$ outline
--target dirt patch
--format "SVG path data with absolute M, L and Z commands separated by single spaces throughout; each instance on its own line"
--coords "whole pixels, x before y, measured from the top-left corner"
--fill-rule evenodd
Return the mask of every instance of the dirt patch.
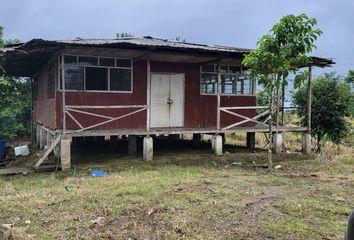
M 251 237 L 249 238 L 260 239 L 272 239 L 264 234 L 260 228 L 259 225 L 259 216 L 260 216 L 262 212 L 266 211 L 267 208 L 272 207 L 274 203 L 276 203 L 277 199 L 273 197 L 265 197 L 258 200 L 247 203 L 246 202 L 246 206 L 242 219 L 243 219 L 243 223 L 242 223 L 248 230 L 246 234 L 241 238 Z
M 137 209 L 129 210 L 124 212 L 117 218 L 101 226 L 97 225 L 95 232 L 103 232 L 110 233 L 110 236 L 104 236 L 107 237 L 111 237 L 114 239 L 147 239 L 152 240 L 160 238 L 156 234 L 157 227 L 159 224 L 155 219 L 155 215 L 164 211 L 165 210 L 156 208 L 151 210 L 141 209 Z

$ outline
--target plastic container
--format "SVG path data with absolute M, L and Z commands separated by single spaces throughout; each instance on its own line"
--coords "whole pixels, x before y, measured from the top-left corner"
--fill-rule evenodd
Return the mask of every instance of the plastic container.
M 5 153 L 6 147 L 5 149 L 6 141 L 5 140 L 1 140 L 0 138 L 0 160 L 4 158 L 5 154 Z
M 26 156 L 30 155 L 30 153 L 29 149 L 27 145 L 22 145 L 24 146 L 19 146 L 14 148 L 15 154 L 15 156 Z

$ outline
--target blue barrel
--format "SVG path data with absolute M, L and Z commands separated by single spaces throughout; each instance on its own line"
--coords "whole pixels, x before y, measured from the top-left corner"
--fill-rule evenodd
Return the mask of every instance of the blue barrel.
M 5 154 L 5 145 L 6 141 L 4 140 L 0 140 L 0 160 L 4 158 Z

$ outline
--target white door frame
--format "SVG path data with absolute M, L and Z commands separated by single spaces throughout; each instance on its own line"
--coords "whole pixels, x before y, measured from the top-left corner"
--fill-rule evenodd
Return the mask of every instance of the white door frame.
M 178 126 L 180 127 L 184 127 L 185 121 L 185 117 L 184 119 L 185 113 L 185 73 L 173 72 L 151 72 L 150 77 L 151 80 L 153 74 L 168 75 L 179 75 L 183 76 L 183 81 L 182 86 L 183 90 L 182 107 L 183 105 L 182 116 L 182 126 Z M 150 124 L 150 128 L 151 126 L 151 110 L 152 106 L 150 104 L 150 109 L 147 110 L 150 112 L 149 116 L 150 118 L 149 120 Z M 150 100 L 152 96 L 151 97 L 152 92 L 151 85 L 153 84 L 150 84 Z M 152 127 L 155 128 L 157 127 Z

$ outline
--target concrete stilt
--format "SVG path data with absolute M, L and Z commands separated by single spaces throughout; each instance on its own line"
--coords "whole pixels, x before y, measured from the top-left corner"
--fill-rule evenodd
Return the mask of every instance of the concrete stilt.
M 129 135 L 128 140 L 128 154 L 136 154 L 137 152 L 137 137 L 133 135 Z
M 153 138 L 149 136 L 150 137 L 144 137 L 143 142 L 143 160 L 147 161 L 151 161 L 153 158 Z
M 247 144 L 246 142 L 246 147 L 249 149 L 254 149 L 256 144 L 255 139 L 255 132 L 247 132 L 246 138 Z
M 71 143 L 70 139 L 64 138 L 62 138 L 60 144 L 60 154 L 61 166 L 62 170 L 70 169 L 71 165 Z
M 272 139 L 272 147 L 273 153 L 276 153 L 281 152 L 284 144 L 283 134 L 281 133 L 276 133 L 278 134 L 273 134 Z
M 311 151 L 311 134 L 307 133 L 304 133 L 302 137 L 302 153 L 305 154 L 309 154 Z
M 212 138 L 212 148 L 214 153 L 218 156 L 222 156 L 223 152 L 223 143 L 222 136 L 218 135 L 214 135 Z

